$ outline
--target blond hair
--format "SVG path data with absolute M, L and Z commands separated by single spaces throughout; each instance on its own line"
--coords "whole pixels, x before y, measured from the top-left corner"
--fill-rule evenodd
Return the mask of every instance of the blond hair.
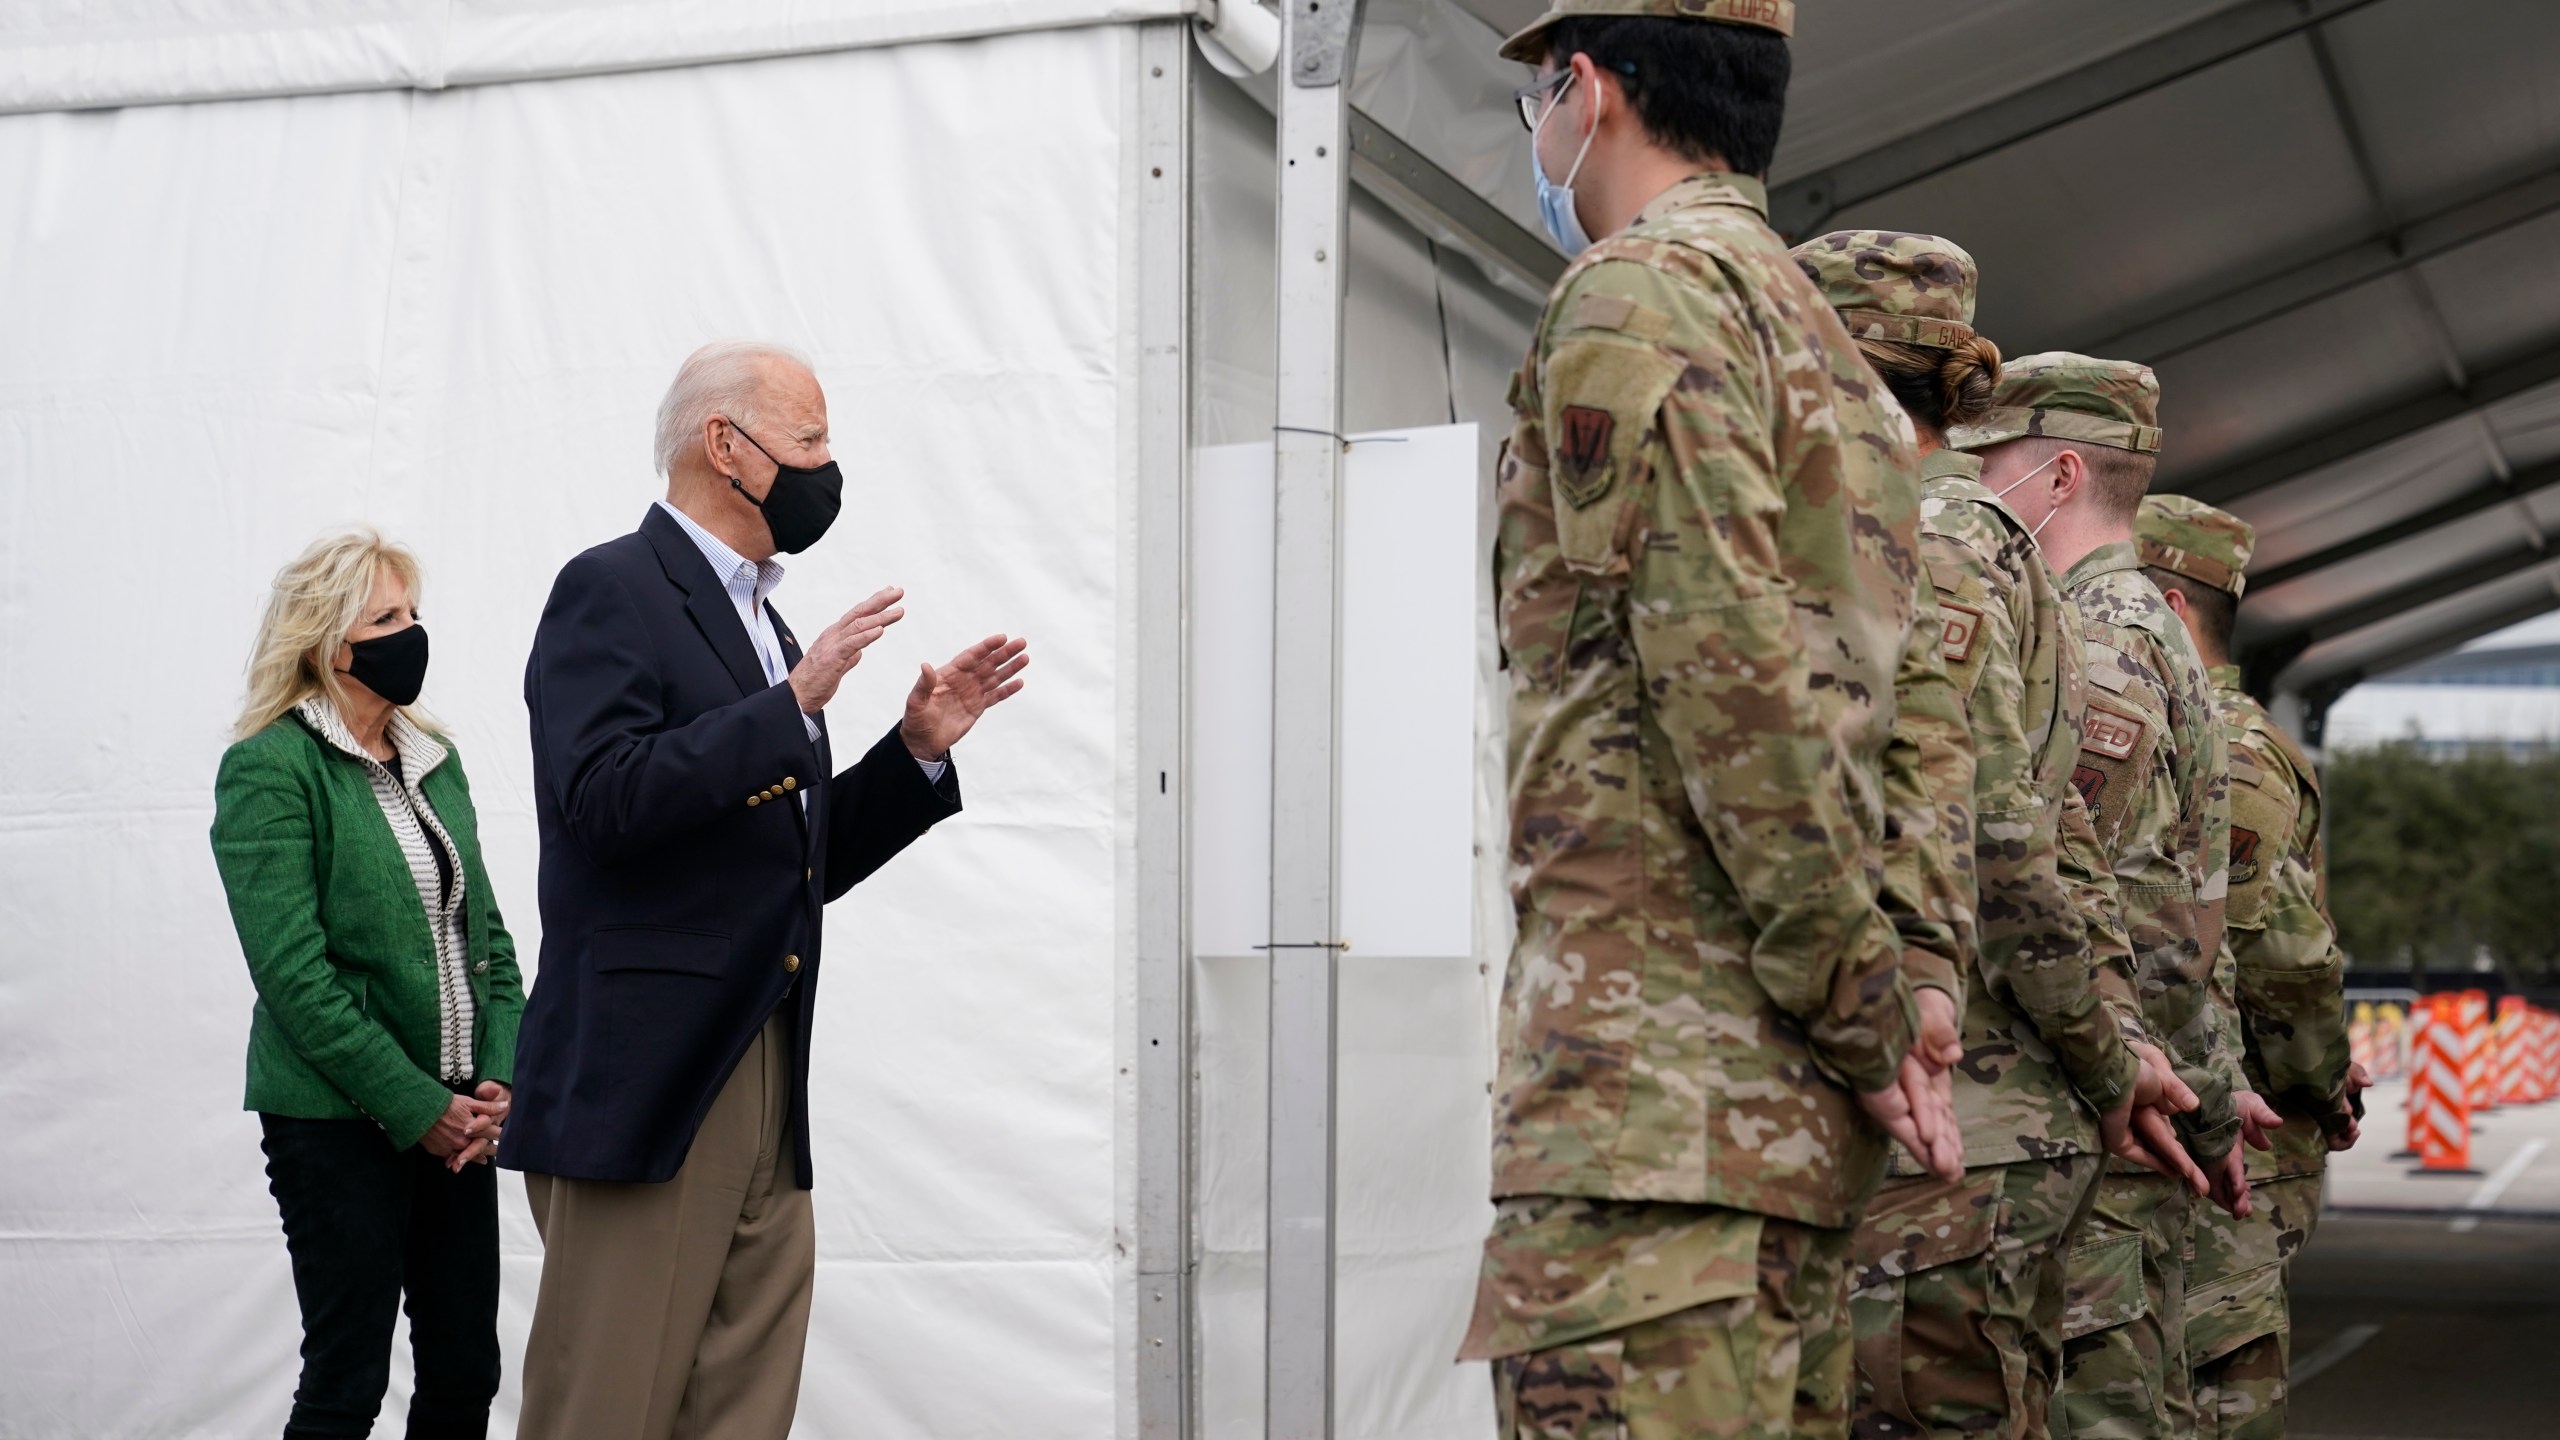
M 346 695 L 329 660 L 360 620 L 381 568 L 387 566 L 405 583 L 412 607 L 417 603 L 422 572 L 413 553 L 367 526 L 322 537 L 276 574 L 248 665 L 245 706 L 234 728 L 235 740 L 256 734 L 314 695 L 324 696 L 344 713 Z M 401 706 L 401 712 L 424 728 L 434 728 L 416 708 Z

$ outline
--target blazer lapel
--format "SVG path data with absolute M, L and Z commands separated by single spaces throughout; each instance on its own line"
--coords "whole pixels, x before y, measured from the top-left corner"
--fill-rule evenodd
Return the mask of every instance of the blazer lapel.
M 738 686 L 742 697 L 767 688 L 767 681 L 733 601 L 699 548 L 665 512 L 653 505 L 642 522 L 641 533 L 650 539 L 670 580 L 686 593 L 688 614 Z
M 763 607 L 782 650 L 787 674 L 798 665 L 803 653 L 790 627 L 768 599 Z M 815 746 L 819 761 L 819 780 L 823 780 L 829 768 L 826 720 L 823 712 L 812 718 L 818 730 Z M 813 783 L 803 792 L 807 797 L 807 808 L 822 804 L 828 788 L 823 783 Z M 814 827 L 809 823 L 819 818 L 808 813 L 804 807 L 794 806 L 795 813 L 800 814 L 804 827 L 804 843 Z
M 798 665 L 803 653 L 790 627 L 768 599 L 764 606 L 768 619 L 781 646 L 787 674 Z M 822 713 L 815 718 L 822 737 L 825 733 L 826 718 Z

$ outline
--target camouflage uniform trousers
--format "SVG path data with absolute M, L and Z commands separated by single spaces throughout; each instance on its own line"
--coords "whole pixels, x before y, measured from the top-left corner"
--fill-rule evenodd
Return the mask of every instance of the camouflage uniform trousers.
M 1851 1232 L 1710 1207 L 1652 1207 L 1759 1227 L 1756 1293 L 1703 1303 L 1562 1345 L 1491 1361 L 1499 1440 L 1795 1440 L 1845 1440 L 1852 1379 L 1852 1349 L 1846 1306 Z
M 2200 1223 L 2186 1316 L 2198 1440 L 2282 1440 L 2286 1433 L 2290 1323 L 2284 1280 L 2285 1263 L 2308 1241 L 2317 1224 L 2322 1176 L 2313 1172 L 2257 1182 L 2253 1187 L 2254 1214 L 2244 1222 L 2213 1214 Z
M 2071 1440 L 2183 1440 L 2194 1432 L 2189 1366 L 2184 1343 L 2185 1280 L 2193 1223 L 2193 1199 L 2183 1186 L 2145 1170 L 2121 1174 L 2112 1164 L 2101 1182 L 2088 1224 L 2073 1241 L 2067 1258 L 2068 1284 L 2063 1330 L 2064 1369 L 2054 1432 Z
M 2061 1362 L 2060 1336 L 2065 1299 L 2064 1248 L 2094 1204 L 2103 1158 L 2085 1154 L 1983 1166 L 1953 1185 L 1925 1176 L 1890 1182 L 1871 1205 L 1857 1244 L 1858 1269 L 1850 1305 L 1856 1341 L 1858 1391 L 1852 1426 L 1854 1440 L 2046 1440 L 2048 1413 Z

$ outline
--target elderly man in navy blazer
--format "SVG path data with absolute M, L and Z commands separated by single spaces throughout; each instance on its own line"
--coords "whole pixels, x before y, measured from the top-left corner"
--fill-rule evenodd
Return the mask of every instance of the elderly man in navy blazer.
M 783 571 L 771 557 L 815 543 L 841 506 L 823 393 L 806 360 L 779 346 L 729 341 L 688 358 L 659 408 L 657 448 L 668 491 L 636 531 L 577 555 L 556 578 L 526 671 L 540 840 L 541 967 L 520 1028 L 513 1107 L 499 1163 L 522 1172 L 546 1257 L 524 1368 L 523 1440 L 785 1437 L 795 1410 L 815 1270 L 807 1086 L 823 909 L 961 805 L 952 748 L 987 708 L 1020 690 L 1026 642 L 994 635 L 918 676 L 900 721 L 849 769 L 835 773 L 825 707 L 864 651 L 903 615 L 897 588 L 879 590 L 801 647 L 769 598 Z

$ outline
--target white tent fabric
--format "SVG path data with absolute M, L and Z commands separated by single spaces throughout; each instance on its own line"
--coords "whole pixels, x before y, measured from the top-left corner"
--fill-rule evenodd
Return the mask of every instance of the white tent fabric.
M 297 1338 L 285 1255 L 239 1084 L 251 994 L 206 845 L 211 783 L 268 576 L 324 527 L 372 521 L 421 552 L 436 659 L 426 703 L 452 724 L 475 787 L 497 895 L 529 961 L 538 935 L 520 668 L 549 578 L 570 553 L 632 527 L 651 498 L 650 411 L 679 358 L 704 339 L 743 332 L 793 342 L 814 354 L 851 484 L 847 514 L 825 545 L 794 561 L 777 603 L 809 625 L 889 580 L 909 586 L 913 615 L 852 679 L 831 715 L 849 743 L 887 726 L 913 665 L 999 628 L 1034 635 L 1032 687 L 961 754 L 971 808 L 833 911 L 815 1076 L 820 1272 L 801 1434 L 1017 1438 L 1126 1431 L 1122 1160 L 1124 767 L 1130 251 L 1121 184 L 1134 29 L 1110 27 L 427 93 L 397 91 L 0 118 L 0 306 L 0 1070 L 15 1151 L 0 1188 L 0 1436 L 259 1436 L 281 1428 Z M 505 1354 L 520 1357 L 538 1257 L 518 1183 L 505 1177 Z
M 86 0 L 77 5 L 21 5 L 0 13 L 0 113 L 387 88 L 423 89 L 973 37 L 1038 29 L 1132 21 L 1191 12 L 1195 0 L 529 0 L 198 0 L 180 7 L 163 0 Z

